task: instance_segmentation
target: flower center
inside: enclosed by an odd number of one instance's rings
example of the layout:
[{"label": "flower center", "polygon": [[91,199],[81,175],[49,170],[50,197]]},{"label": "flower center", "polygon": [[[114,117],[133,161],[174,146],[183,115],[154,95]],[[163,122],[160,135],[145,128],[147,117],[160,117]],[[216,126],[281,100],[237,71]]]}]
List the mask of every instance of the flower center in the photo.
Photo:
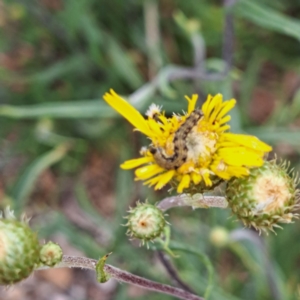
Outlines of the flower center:
[{"label": "flower center", "polygon": [[[156,163],[160,166],[168,170],[174,169],[178,169],[187,163],[189,165],[188,169],[192,170],[195,168],[206,166],[211,159],[216,150],[216,144],[218,139],[218,135],[210,130],[208,124],[207,124],[201,120],[202,115],[201,111],[195,111],[193,115],[192,113],[179,128],[173,133],[169,135],[164,146],[160,147],[158,145],[150,150],[154,156]],[[184,168],[184,173],[186,173],[186,168]]]},{"label": "flower center", "polygon": [[140,233],[147,234],[152,232],[152,231],[156,230],[156,221],[151,214],[144,213],[144,214],[137,219],[137,225],[136,230]]},{"label": "flower center", "polygon": [[200,167],[201,162],[206,162],[210,159],[212,155],[216,150],[216,140],[215,136],[208,132],[207,131],[201,132],[198,131],[195,127],[192,132],[188,135],[186,142],[187,147],[188,151],[188,161],[193,161],[196,167]]},{"label": "flower center", "polygon": [[274,176],[274,174],[267,174],[269,175],[264,175],[257,179],[256,184],[254,188],[254,196],[258,203],[256,209],[260,211],[269,212],[275,211],[276,209],[283,208],[285,203],[291,196],[291,194],[284,178],[279,176]]},{"label": "flower center", "polygon": [[145,220],[140,220],[139,225],[142,227],[147,227],[147,221]]}]

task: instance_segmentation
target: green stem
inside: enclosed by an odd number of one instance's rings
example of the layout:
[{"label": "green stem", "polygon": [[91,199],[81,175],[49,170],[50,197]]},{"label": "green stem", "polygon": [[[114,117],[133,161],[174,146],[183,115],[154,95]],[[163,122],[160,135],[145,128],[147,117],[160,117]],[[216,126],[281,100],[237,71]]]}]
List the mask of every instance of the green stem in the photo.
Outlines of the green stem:
[{"label": "green stem", "polygon": [[[205,293],[204,292],[204,297],[206,300],[208,299],[213,287],[214,277],[214,270],[212,264],[207,256],[199,251],[185,245],[181,244],[177,242],[171,242],[168,246],[169,249],[174,250],[190,253],[198,257],[206,267],[208,274],[208,282]],[[165,250],[163,246],[160,250]]]},{"label": "green stem", "polygon": [[247,251],[243,246],[235,242],[236,243],[229,243],[228,245],[229,249],[237,255],[241,260],[245,267],[249,270],[254,274],[256,274],[260,271],[260,267],[253,259]]}]

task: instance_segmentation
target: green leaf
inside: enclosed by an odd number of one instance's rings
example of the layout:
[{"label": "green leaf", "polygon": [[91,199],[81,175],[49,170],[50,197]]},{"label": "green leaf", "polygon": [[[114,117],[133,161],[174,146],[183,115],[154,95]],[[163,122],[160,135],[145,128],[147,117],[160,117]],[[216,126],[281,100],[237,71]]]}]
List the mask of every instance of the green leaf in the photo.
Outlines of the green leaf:
[{"label": "green leaf", "polygon": [[272,144],[276,144],[280,142],[284,142],[288,143],[293,146],[298,147],[299,145],[300,136],[300,132],[298,131],[292,131],[288,129],[279,127],[270,128],[268,127],[265,127],[261,128],[247,128],[247,133],[251,134],[256,136],[265,142]]},{"label": "green leaf", "polygon": [[32,190],[36,181],[43,171],[63,158],[70,148],[70,143],[66,143],[60,145],[52,150],[44,154],[33,161],[25,170],[21,175],[13,188],[12,192],[12,196],[14,208],[17,214],[21,212],[26,202],[28,197]]},{"label": "green leaf", "polygon": [[110,72],[116,72],[117,75],[126,82],[133,88],[135,89],[139,87],[143,84],[143,80],[141,75],[136,67],[136,63],[132,59],[127,50],[123,49],[116,41],[111,38],[108,38],[107,47],[107,53],[111,60],[113,70]]},{"label": "green leaf", "polygon": [[74,74],[78,73],[82,74],[88,71],[92,66],[84,55],[78,54],[66,59],[57,62],[44,70],[28,76],[21,79],[27,82],[32,82],[37,83],[44,82],[48,83],[61,77],[66,74]]},{"label": "green leaf", "polygon": [[239,0],[234,7],[234,11],[236,15],[244,18],[252,22],[261,27],[278,32],[295,38],[300,40],[300,22],[290,17],[284,15],[270,7],[264,5],[260,3],[258,3],[248,0]]},{"label": "green leaf", "polygon": [[295,118],[299,116],[300,114],[300,89],[298,89],[293,98],[291,107],[290,112],[291,113],[293,118]]},{"label": "green leaf", "polygon": [[104,101],[88,100],[85,101],[78,101],[63,103],[49,103],[33,105],[22,106],[0,105],[0,116],[18,119],[26,119],[46,117],[53,118],[82,118],[105,117],[110,117],[116,115],[116,114]]}]

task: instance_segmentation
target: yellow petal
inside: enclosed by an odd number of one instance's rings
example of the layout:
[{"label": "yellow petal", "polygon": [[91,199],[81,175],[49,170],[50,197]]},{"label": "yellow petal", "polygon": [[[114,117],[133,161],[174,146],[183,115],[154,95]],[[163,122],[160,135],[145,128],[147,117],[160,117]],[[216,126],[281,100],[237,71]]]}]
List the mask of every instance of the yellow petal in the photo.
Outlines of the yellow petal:
[{"label": "yellow petal", "polygon": [[226,125],[221,126],[215,130],[219,133],[222,132],[223,133],[225,131],[230,129],[230,125],[226,124]]},{"label": "yellow petal", "polygon": [[212,184],[212,182],[210,178],[210,173],[206,170],[203,172],[202,170],[202,176],[204,181],[206,185],[207,186],[211,186]]},{"label": "yellow petal", "polygon": [[[218,162],[220,163],[215,163],[215,164],[211,166],[211,170],[219,177],[223,179],[228,180],[232,177],[240,177],[249,175],[249,169],[245,167],[239,166],[233,166],[225,165],[224,162]],[[222,166],[220,169],[219,165],[222,164]]]},{"label": "yellow petal", "polygon": [[210,113],[209,122],[212,123],[217,119],[217,116],[222,106],[222,96],[223,95],[219,94],[214,97],[215,101],[214,102],[214,107],[211,114]]},{"label": "yellow petal", "polygon": [[169,171],[161,175],[160,176],[159,180],[155,187],[153,188],[156,190],[158,190],[165,186],[173,177],[174,176],[176,171],[174,170],[169,170]]},{"label": "yellow petal", "polygon": [[238,134],[228,133],[224,133],[224,138],[228,141],[232,141],[236,143],[258,151],[268,152],[272,151],[272,147],[265,143],[259,140],[257,137],[248,135]]},{"label": "yellow petal", "polygon": [[160,125],[153,119],[149,119],[148,121],[148,125],[151,130],[153,136],[154,134],[157,138],[157,136],[161,136],[163,132],[162,131]]},{"label": "yellow petal", "polygon": [[120,166],[121,168],[126,170],[138,167],[138,166],[151,162],[155,161],[153,157],[146,156],[148,157],[143,157],[141,158],[128,160],[121,164]]},{"label": "yellow petal", "polygon": [[137,169],[135,172],[135,174],[137,178],[137,180],[144,180],[149,178],[159,173],[160,173],[165,170],[156,164],[151,164],[153,165],[148,165]]},{"label": "yellow petal", "polygon": [[219,114],[217,117],[219,119],[220,119],[228,113],[235,105],[236,104],[236,100],[235,99],[231,99],[231,100],[226,101],[222,104],[224,105]]},{"label": "yellow petal", "polygon": [[193,94],[192,97],[193,98],[190,98],[187,96],[184,97],[188,100],[189,104],[188,102],[188,111],[187,111],[189,115],[194,109],[195,111],[195,107],[198,97],[198,95],[197,94]]},{"label": "yellow petal", "polygon": [[231,116],[229,115],[226,116],[219,121],[219,125],[222,125],[229,122],[231,120]]},{"label": "yellow petal", "polygon": [[226,171],[228,170],[224,171],[220,171],[222,172],[213,169],[212,167],[212,170],[215,174],[216,175],[221,178],[225,180],[229,180],[233,175],[232,175],[228,172]]},{"label": "yellow petal", "polygon": [[201,108],[205,116],[208,117],[209,115],[208,111],[208,107],[212,99],[213,99],[211,95],[208,95],[207,100],[203,103],[202,108]]},{"label": "yellow petal", "polygon": [[207,118],[209,121],[211,114],[212,116],[215,107],[217,103],[219,103],[220,99],[222,102],[222,95],[220,94],[218,94],[214,96],[210,102],[207,108]]},{"label": "yellow petal", "polygon": [[244,147],[232,147],[230,148],[223,148],[219,149],[217,153],[220,158],[227,164],[233,166],[261,166],[263,163],[262,153],[257,152],[246,148]]},{"label": "yellow petal", "polygon": [[227,167],[227,171],[230,175],[231,173],[231,176],[240,177],[249,175],[249,171],[250,172],[248,168],[244,167],[237,167],[229,166]]},{"label": "yellow petal", "polygon": [[152,186],[158,182],[163,174],[159,174],[159,175],[152,178],[144,182],[144,185],[147,185]]},{"label": "yellow petal", "polygon": [[220,138],[218,146],[221,148],[226,148],[235,147],[238,145],[234,142],[228,141],[222,141],[221,138]]},{"label": "yellow petal", "polygon": [[111,89],[110,93],[106,93],[103,97],[106,102],[114,109],[126,119],[137,129],[147,136],[151,137],[152,133],[149,127],[147,122],[141,114],[131,105],[130,104]]},{"label": "yellow petal", "polygon": [[183,175],[181,180],[177,188],[177,192],[180,193],[182,193],[184,188],[185,188],[189,187],[190,183],[190,175],[186,174],[184,175]]},{"label": "yellow petal", "polygon": [[189,161],[187,162],[182,164],[177,170],[178,173],[180,174],[184,174],[189,173],[189,170],[193,169],[195,165],[193,161]]},{"label": "yellow petal", "polygon": [[201,175],[195,172],[193,172],[192,174],[191,172],[191,177],[194,184],[196,185],[200,183],[202,179]]}]

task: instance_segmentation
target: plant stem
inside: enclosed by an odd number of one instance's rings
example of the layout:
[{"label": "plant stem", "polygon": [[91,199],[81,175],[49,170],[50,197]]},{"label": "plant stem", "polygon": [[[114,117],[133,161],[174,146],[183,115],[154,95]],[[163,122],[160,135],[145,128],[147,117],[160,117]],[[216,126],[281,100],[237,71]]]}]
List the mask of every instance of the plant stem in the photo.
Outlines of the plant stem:
[{"label": "plant stem", "polygon": [[[273,300],[278,300],[283,298],[283,293],[280,288],[274,267],[272,263],[268,252],[267,251],[262,239],[257,233],[252,231],[248,229],[236,229],[231,232],[229,237],[231,241],[236,242],[240,242],[244,240],[248,241],[256,246],[256,248],[262,256],[263,262],[262,268],[265,272],[270,291]],[[244,259],[243,255],[240,255],[241,259]],[[252,262],[251,266],[255,265]],[[232,249],[236,251],[236,248]],[[241,252],[237,254],[242,254]],[[246,257],[247,261],[249,261]]]},{"label": "plant stem", "polygon": [[[158,283],[132,274],[126,271],[117,268],[107,264],[105,264],[103,269],[110,277],[115,279],[120,282],[123,282],[135,285],[145,289],[162,293],[171,295],[179,299],[192,300],[204,300],[204,298],[198,296],[191,293],[178,288],[163,284]],[[54,268],[67,267],[71,267],[79,268],[90,269],[95,271],[97,260],[92,259],[83,257],[79,257],[71,256],[64,255],[61,263],[60,263]]]},{"label": "plant stem", "polygon": [[214,270],[212,264],[207,255],[204,254],[197,250],[180,243],[176,242],[171,242],[169,246],[171,250],[177,250],[192,254],[197,256],[202,262],[205,266],[207,270],[208,274],[208,280],[206,290],[204,295],[205,299],[208,299],[213,288],[214,276]]},{"label": "plant stem", "polygon": [[164,266],[170,276],[177,284],[177,286],[179,286],[183,289],[191,293],[195,293],[194,292],[186,283],[182,281],[174,266],[171,263],[169,259],[162,251],[158,250],[157,253],[159,259]]},{"label": "plant stem", "polygon": [[[162,77],[168,83],[175,80],[182,79],[197,79],[209,81],[219,81],[225,79],[228,75],[232,68],[234,49],[234,31],[232,9],[237,0],[224,0],[223,4],[226,11],[225,21],[223,35],[222,58],[224,62],[224,69],[219,72],[213,72],[208,71],[203,68],[199,68],[199,64],[193,67],[189,67],[174,65],[170,65],[163,67],[152,80],[144,85],[129,96],[131,104],[136,105],[141,103],[153,96],[161,84]],[[198,63],[205,63],[205,53],[194,53],[195,59]],[[195,40],[192,40],[195,52],[199,51],[199,43],[195,44]],[[200,48],[201,51],[206,50]]]},{"label": "plant stem", "polygon": [[144,12],[145,32],[145,36],[147,48],[148,64],[148,71],[149,79],[153,79],[153,78],[162,64],[162,60],[160,50],[160,44],[161,40],[160,36],[159,17],[159,6],[157,0],[146,0],[143,5],[144,7]]},{"label": "plant stem", "polygon": [[226,208],[227,206],[227,202],[225,197],[217,196],[208,196],[200,194],[191,195],[187,194],[183,194],[179,195],[168,197],[164,199],[157,204],[157,207],[163,211],[165,211],[171,208],[176,207],[187,206],[191,206],[194,208],[200,207],[201,208],[207,208],[211,207]]}]

